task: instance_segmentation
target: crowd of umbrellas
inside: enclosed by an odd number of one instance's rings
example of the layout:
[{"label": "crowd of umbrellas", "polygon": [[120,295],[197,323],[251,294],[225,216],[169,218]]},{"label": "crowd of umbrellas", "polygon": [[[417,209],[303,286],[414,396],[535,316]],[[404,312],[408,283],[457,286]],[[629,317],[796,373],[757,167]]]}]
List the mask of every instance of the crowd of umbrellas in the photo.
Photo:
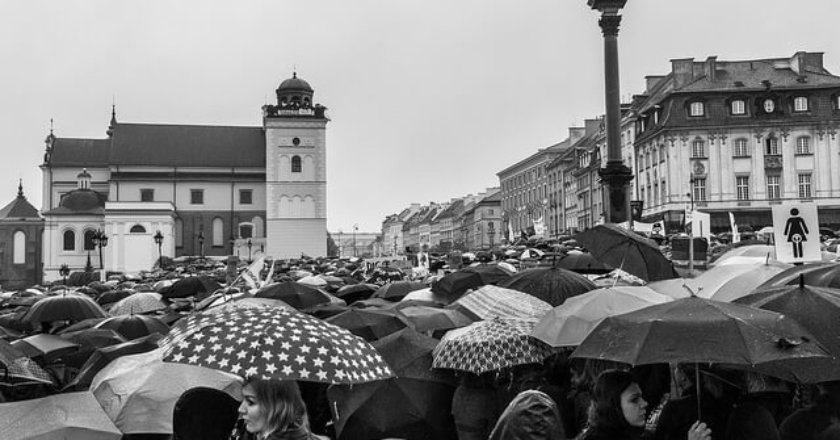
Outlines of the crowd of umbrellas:
[{"label": "crowd of umbrellas", "polygon": [[[320,394],[309,414],[327,413],[337,439],[454,438],[451,404],[459,374],[501,372],[521,365],[538,364],[561,352],[576,358],[609,360],[630,366],[667,363],[711,364],[766,374],[801,385],[840,379],[840,335],[834,330],[840,311],[840,264],[829,262],[792,266],[766,258],[744,258],[768,250],[760,245],[739,247],[697,278],[681,279],[654,242],[612,225],[601,225],[578,235],[568,248],[554,254],[519,248],[506,249],[508,260],[476,262],[458,270],[417,279],[388,266],[366,268],[359,260],[258,261],[242,268],[237,278],[225,283],[223,264],[203,260],[126,279],[3,293],[0,299],[0,425],[3,438],[114,439],[137,434],[172,435],[175,405],[186,391],[198,387],[221,390],[237,400],[243,377],[255,376],[295,380],[313,387]],[[542,256],[543,265],[518,271],[514,260]]]}]

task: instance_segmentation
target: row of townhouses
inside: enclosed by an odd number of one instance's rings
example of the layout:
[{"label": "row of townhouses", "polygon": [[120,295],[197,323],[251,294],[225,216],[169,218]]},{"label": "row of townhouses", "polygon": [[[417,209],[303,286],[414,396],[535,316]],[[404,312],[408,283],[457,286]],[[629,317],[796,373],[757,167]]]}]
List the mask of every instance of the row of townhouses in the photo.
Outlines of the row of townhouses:
[{"label": "row of townhouses", "polygon": [[[633,170],[632,197],[641,208],[641,221],[664,221],[668,230],[681,230],[687,207],[710,213],[713,232],[730,228],[729,213],[733,212],[738,224],[758,228],[772,224],[771,206],[792,201],[816,204],[821,225],[840,229],[840,140],[837,135],[840,118],[840,77],[831,74],[823,65],[823,52],[798,52],[791,57],[722,62],[713,56],[701,62],[690,58],[671,60],[671,73],[646,77],[646,90],[622,105],[621,146],[624,163]],[[602,117],[586,121],[583,127],[571,127],[568,139],[538,151],[497,173],[500,189],[502,227],[520,231],[543,221],[547,236],[555,237],[589,228],[603,219],[604,206],[598,172],[606,155],[605,128]]]}]

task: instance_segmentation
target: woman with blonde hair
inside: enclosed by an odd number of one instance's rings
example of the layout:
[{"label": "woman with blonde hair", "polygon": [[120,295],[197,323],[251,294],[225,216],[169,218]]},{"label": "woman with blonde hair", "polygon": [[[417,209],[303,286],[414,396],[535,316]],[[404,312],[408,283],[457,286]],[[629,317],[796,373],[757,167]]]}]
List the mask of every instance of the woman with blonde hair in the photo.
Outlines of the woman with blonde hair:
[{"label": "woman with blonde hair", "polygon": [[238,411],[247,433],[240,438],[246,439],[267,440],[310,440],[316,438],[310,433],[307,411],[296,381],[269,379],[248,378],[242,389],[243,400]]}]

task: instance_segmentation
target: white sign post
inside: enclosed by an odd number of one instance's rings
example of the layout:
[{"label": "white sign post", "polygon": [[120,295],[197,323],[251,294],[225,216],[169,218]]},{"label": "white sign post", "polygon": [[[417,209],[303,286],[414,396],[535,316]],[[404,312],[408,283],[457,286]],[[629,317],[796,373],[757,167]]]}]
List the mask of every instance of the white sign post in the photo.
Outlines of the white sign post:
[{"label": "white sign post", "polygon": [[801,263],[821,260],[820,239],[817,207],[813,204],[787,204],[773,206],[772,209],[776,256],[779,261],[789,263]]}]

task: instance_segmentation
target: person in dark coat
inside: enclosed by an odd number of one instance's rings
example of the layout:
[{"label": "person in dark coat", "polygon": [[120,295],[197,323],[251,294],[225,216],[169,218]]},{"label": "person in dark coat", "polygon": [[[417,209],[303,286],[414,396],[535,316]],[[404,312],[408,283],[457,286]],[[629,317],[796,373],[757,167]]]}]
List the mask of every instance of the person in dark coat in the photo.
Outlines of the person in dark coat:
[{"label": "person in dark coat", "polygon": [[[631,373],[618,370],[607,370],[599,375],[592,390],[592,403],[589,416],[589,425],[580,436],[578,440],[637,440],[643,437],[647,413],[647,403],[643,397],[641,389]],[[704,423],[698,421],[691,426],[685,438],[689,440],[711,440],[711,432]]]},{"label": "person in dark coat", "polygon": [[684,440],[700,414],[700,419],[718,438],[722,439],[726,430],[726,424],[734,402],[739,394],[737,380],[729,377],[724,377],[725,373],[721,371],[700,370],[700,408],[698,412],[698,402],[694,366],[687,367],[685,372],[677,372],[677,374],[684,374],[687,379],[691,380],[691,385],[686,388],[684,395],[666,403],[660,414],[652,440]]},{"label": "person in dark coat", "polygon": [[518,394],[510,403],[500,417],[490,436],[489,440],[566,440],[559,411],[553,399],[543,392],[536,390],[527,390]]},{"label": "person in dark coat", "polygon": [[782,440],[816,440],[821,433],[840,421],[840,381],[824,383],[820,385],[821,394],[817,398],[814,405],[794,412],[782,422],[779,431]]},{"label": "person in dark coat", "polygon": [[725,440],[777,440],[781,437],[777,428],[785,418],[791,414],[793,396],[786,382],[754,372],[746,372],[745,377],[747,394],[743,396],[735,406],[727,422]]},{"label": "person in dark coat", "polygon": [[236,422],[237,416],[237,408],[239,404],[236,399],[224,392],[216,389],[203,387],[197,387],[185,391],[179,398],[175,405],[173,413],[173,440],[224,440],[228,438]]},{"label": "person in dark coat", "polygon": [[459,385],[454,392],[452,403],[452,413],[459,440],[486,440],[493,428],[499,416],[499,411],[497,403],[498,396],[495,382],[489,374],[477,375],[466,372],[462,377]]}]

